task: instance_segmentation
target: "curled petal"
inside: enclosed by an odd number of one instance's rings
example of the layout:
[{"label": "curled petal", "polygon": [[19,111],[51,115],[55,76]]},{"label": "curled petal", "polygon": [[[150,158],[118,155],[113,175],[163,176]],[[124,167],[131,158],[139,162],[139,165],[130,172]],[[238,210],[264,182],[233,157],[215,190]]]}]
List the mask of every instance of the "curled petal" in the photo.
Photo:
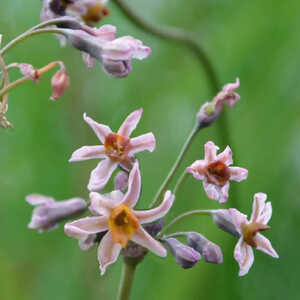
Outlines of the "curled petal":
[{"label": "curled petal", "polygon": [[134,207],[137,202],[139,198],[141,186],[141,179],[138,162],[136,162],[133,167],[129,175],[128,186],[128,190],[120,204],[123,204],[131,208]]},{"label": "curled petal", "polygon": [[131,240],[140,245],[146,248],[152,252],[159,256],[164,257],[167,255],[167,252],[165,248],[156,240],[152,237],[141,227],[134,233],[134,234],[131,239]]},{"label": "curled petal", "polygon": [[267,224],[269,221],[272,215],[272,207],[271,202],[267,202],[265,205],[264,209],[263,210],[258,218],[258,220],[257,221],[262,224]]},{"label": "curled petal", "polygon": [[26,196],[26,201],[30,204],[36,206],[34,205],[47,204],[54,203],[55,201],[55,199],[51,197],[49,197],[39,194],[31,194]]},{"label": "curled petal", "polygon": [[152,133],[149,133],[133,138],[130,140],[131,150],[129,151],[129,155],[131,156],[136,153],[139,152],[146,150],[153,152],[155,148],[156,144],[156,141],[154,136]]},{"label": "curled petal", "polygon": [[88,250],[90,248],[95,244],[95,239],[96,241],[97,234],[90,234],[92,235],[88,235],[80,239],[78,245],[79,243],[79,248],[84,251]]},{"label": "curled petal", "polygon": [[118,243],[114,243],[114,242],[110,233],[108,231],[102,239],[99,246],[98,251],[98,258],[100,266],[101,274],[102,276],[105,273],[107,266],[115,262],[117,259],[120,253],[122,246]]},{"label": "curled petal", "polygon": [[211,141],[210,141],[206,143],[204,147],[205,155],[205,161],[208,163],[210,163],[216,160],[217,159],[217,155],[216,154],[219,147],[218,147]]},{"label": "curled petal", "polygon": [[69,162],[84,161],[84,160],[95,159],[99,159],[104,158],[106,157],[105,152],[105,147],[101,145],[97,146],[84,146],[74,152],[69,160]]},{"label": "curled petal", "polygon": [[275,258],[279,258],[279,256],[275,250],[273,248],[270,241],[265,237],[261,234],[259,233],[255,236],[255,240],[257,244],[257,249],[262,251],[267,254]]},{"label": "curled petal", "polygon": [[208,183],[208,182],[204,180],[203,182],[203,186],[206,193],[209,198],[213,200],[219,201],[220,204],[224,204],[228,199],[228,193],[230,185],[228,181],[223,187],[218,186],[214,184]]},{"label": "curled petal", "polygon": [[143,112],[143,109],[138,109],[130,114],[125,120],[118,131],[118,135],[119,134],[123,136],[129,137],[136,127],[139,122]]},{"label": "curled petal", "polygon": [[207,162],[206,164],[205,160],[197,160],[190,166],[186,169],[187,172],[193,175],[195,179],[202,180],[205,178],[205,173]]},{"label": "curled petal", "polygon": [[230,180],[236,181],[239,182],[243,180],[247,179],[248,175],[248,170],[244,168],[236,167],[229,167],[230,175]]},{"label": "curled petal", "polygon": [[167,191],[165,194],[163,202],[157,207],[153,209],[149,210],[141,211],[134,211],[135,216],[139,219],[140,224],[149,223],[161,218],[166,215],[172,206],[174,201],[175,196],[170,192],[172,191]]},{"label": "curled petal", "polygon": [[238,233],[242,235],[243,233],[243,226],[248,224],[247,217],[245,214],[240,213],[237,209],[232,208],[228,209],[228,210],[232,218],[232,220]]},{"label": "curled petal", "polygon": [[254,196],[254,198],[252,212],[250,221],[251,223],[257,221],[257,220],[263,211],[265,206],[265,202],[267,198],[267,195],[263,193],[256,193]]},{"label": "curled petal", "polygon": [[235,91],[235,90],[239,88],[240,84],[239,78],[236,78],[236,82],[235,83],[231,83],[224,85],[223,90],[223,91],[227,93],[231,93]]},{"label": "curled petal", "polygon": [[243,241],[243,237],[241,237],[238,242],[234,250],[234,257],[239,264],[240,269],[239,273],[239,277],[247,274],[252,265],[254,261],[254,258],[253,251],[252,247],[248,245]]},{"label": "curled petal", "polygon": [[116,27],[112,25],[104,25],[99,28],[100,29],[95,29],[93,30],[96,36],[104,40],[109,41],[114,40],[115,38],[116,31]]},{"label": "curled petal", "polygon": [[232,156],[232,151],[230,147],[228,146],[227,146],[224,151],[217,156],[217,160],[222,162],[227,165],[231,165],[233,163]]},{"label": "curled petal", "polygon": [[89,181],[88,188],[90,191],[94,191],[102,189],[106,184],[111,176],[113,172],[117,167],[118,164],[107,158],[99,163],[95,169],[91,172],[90,180]]},{"label": "curled petal", "polygon": [[99,139],[103,144],[105,143],[105,139],[106,135],[107,135],[112,132],[110,128],[108,126],[101,124],[98,123],[91,118],[84,114],[83,119],[84,117],[84,121],[88,123],[88,124],[93,130]]}]

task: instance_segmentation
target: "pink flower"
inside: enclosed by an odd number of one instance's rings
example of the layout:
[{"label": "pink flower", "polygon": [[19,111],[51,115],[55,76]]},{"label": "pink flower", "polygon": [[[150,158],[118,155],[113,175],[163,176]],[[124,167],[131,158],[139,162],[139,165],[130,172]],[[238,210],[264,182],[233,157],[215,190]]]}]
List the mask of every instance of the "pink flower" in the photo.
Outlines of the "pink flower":
[{"label": "pink flower", "polygon": [[80,239],[84,238],[88,235],[107,231],[101,241],[98,250],[98,257],[101,273],[103,275],[108,265],[114,263],[117,259],[120,253],[121,249],[126,247],[129,240],[130,240],[148,249],[157,255],[163,257],[167,256],[167,252],[163,246],[149,234],[145,230],[141,225],[152,222],[163,217],[170,209],[174,200],[174,195],[169,191],[166,192],[164,199],[161,205],[153,209],[146,211],[138,211],[133,209],[139,199],[141,187],[141,178],[138,163],[135,163],[129,175],[128,190],[125,195],[120,191],[117,190],[105,195],[101,195],[95,192],[90,193],[91,204],[90,207],[91,212],[101,216],[88,217],[69,223],[65,224],[65,232],[68,236]]},{"label": "pink flower", "polygon": [[202,180],[204,189],[208,197],[214,200],[217,200],[221,204],[225,203],[228,199],[229,184],[229,180],[237,181],[239,182],[246,179],[248,176],[248,172],[246,169],[238,167],[228,167],[233,163],[232,156],[232,151],[228,145],[223,152],[218,155],[216,153],[219,148],[212,142],[210,141],[205,144],[205,159],[195,161],[192,165],[187,168],[187,172],[193,174],[194,178],[197,179]]},{"label": "pink flower", "polygon": [[235,248],[234,253],[234,257],[239,264],[240,269],[239,276],[247,274],[254,261],[254,256],[253,252],[252,247],[256,248],[275,258],[280,258],[276,252],[273,248],[269,240],[258,232],[264,231],[270,228],[267,224],[271,218],[272,212],[272,207],[270,202],[265,203],[267,195],[263,193],[256,193],[254,196],[252,214],[249,222],[247,219],[247,216],[241,213],[237,210],[232,208],[229,211],[231,215],[235,225],[236,229],[240,234],[240,238]]},{"label": "pink flower", "polygon": [[152,152],[155,148],[155,137],[151,132],[134,138],[130,138],[131,133],[136,127],[142,115],[143,110],[139,109],[130,114],[123,123],[117,133],[115,133],[107,126],[98,123],[84,114],[84,119],[90,126],[92,128],[99,139],[104,145],[90,146],[85,146],[75,151],[72,155],[70,162],[87,160],[90,159],[103,159],[91,173],[88,189],[92,191],[100,190],[105,186],[112,174],[119,164],[126,169],[130,169],[134,160],[134,154],[146,150]]}]

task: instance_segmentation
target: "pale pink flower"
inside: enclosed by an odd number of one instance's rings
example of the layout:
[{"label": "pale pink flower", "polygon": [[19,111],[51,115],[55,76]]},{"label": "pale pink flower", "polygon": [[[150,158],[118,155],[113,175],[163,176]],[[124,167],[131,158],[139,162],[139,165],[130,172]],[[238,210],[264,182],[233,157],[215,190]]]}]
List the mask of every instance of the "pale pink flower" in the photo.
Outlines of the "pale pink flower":
[{"label": "pale pink flower", "polygon": [[270,228],[267,224],[271,218],[272,212],[272,207],[270,202],[265,203],[267,195],[263,193],[256,193],[254,196],[252,214],[249,222],[247,219],[247,216],[241,213],[237,210],[232,208],[229,211],[231,215],[237,231],[239,232],[240,236],[239,240],[235,248],[234,253],[234,257],[239,264],[240,269],[239,276],[247,274],[254,261],[254,256],[252,247],[256,248],[275,258],[280,258],[276,252],[273,248],[269,240],[258,232],[264,231]]},{"label": "pale pink flower", "polygon": [[106,184],[110,178],[113,172],[118,166],[120,164],[126,169],[130,169],[134,160],[134,155],[139,152],[146,150],[152,152],[155,148],[155,136],[150,132],[134,138],[130,138],[131,134],[136,127],[142,115],[143,109],[138,109],[130,114],[125,120],[117,132],[115,133],[107,126],[96,122],[84,114],[84,119],[94,131],[100,141],[104,145],[90,146],[85,146],[75,151],[69,161],[71,162],[88,160],[89,159],[103,159],[92,172],[89,180],[88,189],[91,191],[101,190]]},{"label": "pale pink flower", "polygon": [[211,140],[205,144],[204,148],[205,152],[205,156],[204,160],[199,160],[195,161],[192,165],[187,168],[187,172],[191,173],[195,179],[202,180],[204,189],[208,197],[214,200],[217,200],[221,204],[225,203],[228,199],[229,184],[229,180],[237,181],[239,182],[246,179],[248,176],[248,172],[246,169],[238,167],[228,167],[233,163],[232,156],[232,151],[228,145],[223,152],[217,155],[217,150],[219,149]]},{"label": "pale pink flower", "polygon": [[65,225],[65,232],[68,236],[76,238],[80,240],[91,234],[107,231],[101,240],[98,250],[98,257],[101,273],[103,275],[108,265],[114,263],[117,259],[120,253],[121,249],[126,247],[129,240],[130,240],[146,248],[159,256],[164,257],[168,254],[163,246],[149,234],[145,230],[141,225],[152,222],[163,217],[170,209],[174,200],[174,195],[169,191],[166,192],[164,199],[161,205],[151,210],[139,211],[133,209],[137,202],[140,196],[141,184],[141,178],[138,164],[136,161],[129,175],[128,190],[125,195],[121,191],[117,190],[105,195],[94,192],[90,193],[91,204],[90,207],[91,212],[101,216],[88,217],[69,223]]}]

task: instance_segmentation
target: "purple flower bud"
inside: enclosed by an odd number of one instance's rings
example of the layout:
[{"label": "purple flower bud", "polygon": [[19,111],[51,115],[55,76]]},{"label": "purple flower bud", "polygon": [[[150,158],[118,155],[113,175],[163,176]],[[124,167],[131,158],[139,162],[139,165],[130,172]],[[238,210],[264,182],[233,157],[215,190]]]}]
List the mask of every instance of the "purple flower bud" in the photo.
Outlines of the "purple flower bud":
[{"label": "purple flower bud", "polygon": [[127,188],[128,184],[128,174],[122,171],[116,175],[114,182],[115,190],[119,190],[123,192],[125,192]]},{"label": "purple flower bud", "polygon": [[194,249],[200,253],[205,261],[210,263],[221,264],[223,261],[223,257],[221,249],[219,246],[205,238],[204,236],[198,233],[194,232],[191,232],[186,235],[187,241],[188,244]]},{"label": "purple flower bud", "polygon": [[192,248],[183,244],[176,239],[174,238],[167,238],[162,241],[169,247],[169,248],[175,258],[178,265],[185,269],[193,267],[201,258],[201,255],[196,251]]},{"label": "purple flower bud", "polygon": [[213,210],[211,214],[214,222],[218,227],[224,231],[229,233],[237,237],[240,237],[240,235],[237,231],[233,221],[231,215],[227,209],[221,209],[217,210]]},{"label": "purple flower bud", "polygon": [[60,221],[66,220],[78,215],[84,212],[87,208],[86,201],[80,198],[74,198],[67,200],[58,202],[53,198],[37,194],[31,194],[26,197],[26,201],[33,206],[37,206],[33,211],[32,218],[28,226],[30,229],[34,229],[39,232],[43,232],[52,230],[57,228]]}]

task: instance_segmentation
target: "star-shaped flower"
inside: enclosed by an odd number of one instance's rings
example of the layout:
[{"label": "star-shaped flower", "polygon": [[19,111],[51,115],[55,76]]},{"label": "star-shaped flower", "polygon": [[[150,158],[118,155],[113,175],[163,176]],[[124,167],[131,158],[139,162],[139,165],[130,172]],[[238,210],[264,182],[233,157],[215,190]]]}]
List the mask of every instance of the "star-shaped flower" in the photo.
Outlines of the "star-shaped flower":
[{"label": "star-shaped flower", "polygon": [[270,202],[265,203],[267,195],[263,193],[256,193],[254,197],[252,214],[249,222],[247,219],[247,216],[241,213],[237,210],[232,208],[229,211],[237,231],[239,232],[240,236],[239,240],[235,248],[234,253],[234,257],[239,264],[240,269],[239,276],[247,274],[254,261],[254,256],[252,248],[256,248],[275,258],[280,258],[276,252],[273,248],[269,240],[258,232],[264,231],[270,228],[267,224],[272,216],[272,207]]},{"label": "star-shaped flower", "polygon": [[229,180],[237,181],[239,182],[246,179],[248,176],[248,172],[246,169],[238,167],[228,167],[233,163],[232,156],[232,151],[228,145],[223,152],[218,155],[216,153],[219,148],[212,142],[210,141],[205,144],[204,148],[205,152],[205,156],[204,160],[199,160],[195,161],[192,165],[187,168],[187,172],[191,173],[194,177],[196,179],[202,180],[204,189],[208,197],[214,200],[218,201],[222,204],[226,202],[228,198],[229,185]]},{"label": "star-shaped flower", "polygon": [[89,180],[88,189],[91,191],[101,190],[106,184],[114,171],[117,167],[120,164],[127,169],[131,169],[134,154],[142,151],[147,150],[152,152],[155,148],[155,137],[151,132],[134,138],[130,138],[130,135],[137,125],[141,117],[143,110],[139,109],[130,114],[123,123],[117,133],[115,133],[107,126],[96,122],[84,114],[84,119],[90,126],[92,128],[99,139],[104,145],[94,146],[85,146],[75,151],[72,155],[70,162],[87,160],[90,159],[102,159],[104,158],[92,172]]},{"label": "star-shaped flower", "polygon": [[141,181],[138,163],[136,161],[129,175],[128,190],[125,195],[120,191],[114,191],[109,194],[104,195],[94,192],[90,193],[91,204],[90,209],[92,213],[101,216],[88,217],[69,223],[65,224],[65,232],[68,236],[76,238],[80,240],[85,239],[89,235],[107,231],[99,244],[98,253],[98,257],[101,273],[103,275],[108,265],[114,263],[117,259],[120,253],[121,249],[126,247],[129,240],[130,240],[148,249],[157,255],[163,257],[167,255],[166,249],[156,240],[149,234],[145,230],[141,225],[152,222],[163,217],[169,210],[173,204],[174,198],[170,191],[166,192],[164,199],[161,205],[151,210],[139,211],[133,209],[139,199],[141,187]]}]

